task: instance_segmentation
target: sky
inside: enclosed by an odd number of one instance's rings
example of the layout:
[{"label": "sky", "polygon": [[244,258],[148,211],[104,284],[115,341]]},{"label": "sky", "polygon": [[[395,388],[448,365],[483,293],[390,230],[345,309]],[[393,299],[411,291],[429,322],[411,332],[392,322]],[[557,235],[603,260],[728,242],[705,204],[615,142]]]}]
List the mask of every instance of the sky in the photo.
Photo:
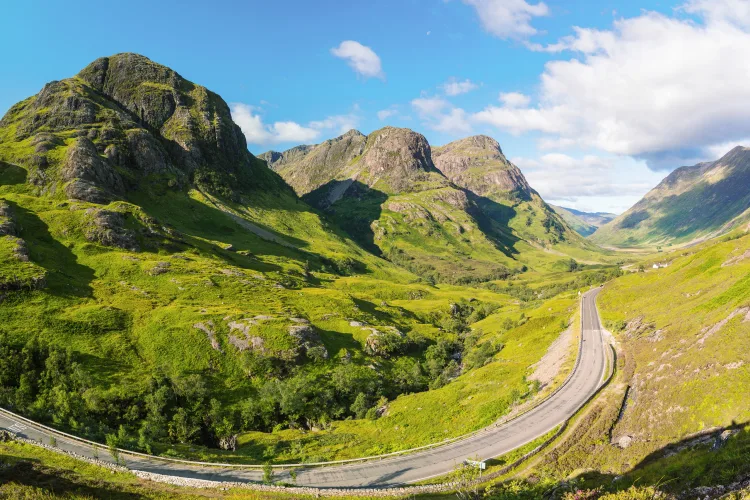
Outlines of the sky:
[{"label": "sky", "polygon": [[434,147],[473,134],[492,135],[546,201],[586,211],[624,212],[676,167],[719,158],[736,144],[750,144],[750,0],[384,0],[164,1],[92,2],[27,1],[6,3],[0,22],[0,115],[17,102],[38,92],[47,82],[72,76],[96,58],[121,52],[137,52],[172,68],[186,78],[217,92],[226,100],[253,153],[286,149],[302,143],[317,143],[355,128],[366,134],[387,125],[407,127],[423,134]]}]

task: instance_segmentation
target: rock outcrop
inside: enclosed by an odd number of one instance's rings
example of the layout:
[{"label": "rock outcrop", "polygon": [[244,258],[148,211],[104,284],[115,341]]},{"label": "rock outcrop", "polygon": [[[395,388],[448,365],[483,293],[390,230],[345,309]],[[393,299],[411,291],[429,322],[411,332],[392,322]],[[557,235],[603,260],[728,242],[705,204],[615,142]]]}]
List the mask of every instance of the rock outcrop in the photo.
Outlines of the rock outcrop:
[{"label": "rock outcrop", "polygon": [[505,157],[498,142],[490,137],[483,135],[478,135],[455,141],[441,147],[434,148],[432,156],[436,167],[449,179],[457,185],[465,188],[481,196],[489,196],[493,195],[521,200],[530,200],[533,192],[527,181],[519,169]]},{"label": "rock outcrop", "polygon": [[85,220],[85,236],[88,241],[95,242],[105,246],[114,247],[132,251],[138,251],[139,247],[135,236],[135,232],[125,227],[125,214],[119,212],[97,208],[91,208],[86,210],[84,218]]},{"label": "rock outcrop", "polygon": [[[227,104],[216,94],[183,78],[179,74],[140,55],[126,53],[98,59],[82,70],[76,77],[47,84],[38,94],[12,107],[0,122],[0,127],[15,130],[15,139],[20,142],[29,138],[34,151],[18,159],[18,164],[29,170],[28,180],[45,192],[55,193],[60,186],[69,198],[96,203],[108,203],[117,198],[127,199],[127,194],[144,181],[150,186],[156,181],[174,190],[191,185],[222,196],[238,199],[256,188],[276,191],[289,189],[278,177],[248,151],[243,133],[233,121]],[[77,139],[69,144],[71,136]]]},{"label": "rock outcrop", "polygon": [[88,138],[82,137],[69,147],[62,167],[61,176],[62,181],[66,183],[65,191],[69,198],[96,203],[108,203],[124,191],[124,185],[121,177],[108,162],[99,155],[94,145]]},{"label": "rock outcrop", "polygon": [[3,200],[0,200],[0,236],[13,236],[17,235],[13,211],[9,204]]}]

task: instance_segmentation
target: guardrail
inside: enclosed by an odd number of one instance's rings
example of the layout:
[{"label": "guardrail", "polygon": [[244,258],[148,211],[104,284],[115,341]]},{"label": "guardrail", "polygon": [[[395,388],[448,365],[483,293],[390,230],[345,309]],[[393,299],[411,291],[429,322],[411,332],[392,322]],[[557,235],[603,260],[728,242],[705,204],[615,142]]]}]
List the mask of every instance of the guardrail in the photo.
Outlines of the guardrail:
[{"label": "guardrail", "polygon": [[[533,410],[550,399],[567,385],[580,365],[581,356],[583,347],[583,300],[586,294],[582,294],[580,301],[581,316],[580,320],[581,328],[577,358],[573,368],[562,384],[549,394],[532,406],[504,421],[499,421],[492,425],[454,438],[448,438],[439,442],[385,454],[349,459],[322,462],[283,464],[272,464],[271,467],[277,469],[292,469],[352,464],[362,462],[381,460],[446,445],[476,436],[513,421]],[[254,464],[237,464],[195,461],[170,457],[156,456],[125,449],[116,448],[117,452],[122,455],[141,458],[151,461],[174,463],[204,467],[261,470],[268,465]],[[63,437],[69,440],[106,450],[110,449],[107,445],[69,434],[39,423],[0,407],[0,413],[44,430],[52,434]]]}]

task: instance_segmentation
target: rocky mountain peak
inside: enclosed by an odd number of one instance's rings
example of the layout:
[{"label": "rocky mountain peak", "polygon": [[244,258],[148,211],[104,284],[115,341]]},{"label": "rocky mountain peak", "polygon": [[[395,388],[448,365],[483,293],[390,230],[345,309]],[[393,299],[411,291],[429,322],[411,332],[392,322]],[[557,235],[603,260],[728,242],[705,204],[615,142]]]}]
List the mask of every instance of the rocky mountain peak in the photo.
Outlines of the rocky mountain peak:
[{"label": "rocky mountain peak", "polygon": [[430,146],[424,136],[406,128],[386,127],[371,133],[367,138],[367,144],[361,162],[363,166],[371,176],[380,176],[386,174],[394,181],[401,179],[406,179],[421,172],[436,172],[432,159]]},{"label": "rocky mountain peak", "polygon": [[433,158],[436,168],[457,185],[470,190],[482,196],[498,196],[504,198],[530,199],[533,191],[520,170],[505,157],[498,142],[494,139],[485,135],[477,135],[458,140],[433,149]]},{"label": "rocky mountain peak", "polygon": [[[61,183],[69,196],[98,203],[124,195],[147,175],[157,174],[174,188],[190,183],[225,196],[237,197],[240,190],[261,186],[283,189],[283,184],[248,152],[244,135],[232,120],[228,106],[218,95],[185,79],[171,69],[138,54],[125,53],[94,60],[75,77],[49,83],[36,95],[12,107],[0,123],[0,127],[10,126],[18,142],[32,137],[34,153],[13,160],[29,168],[29,181],[45,189],[51,184]],[[88,141],[67,142],[70,137],[85,137]],[[120,182],[114,180],[118,171],[127,173]],[[59,153],[52,153],[57,147],[65,150]]]}]

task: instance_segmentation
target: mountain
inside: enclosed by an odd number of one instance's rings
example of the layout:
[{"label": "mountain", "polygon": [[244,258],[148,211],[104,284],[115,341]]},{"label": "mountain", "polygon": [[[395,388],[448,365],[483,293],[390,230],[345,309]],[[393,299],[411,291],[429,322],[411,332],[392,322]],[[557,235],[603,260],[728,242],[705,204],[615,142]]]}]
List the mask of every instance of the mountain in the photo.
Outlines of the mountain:
[{"label": "mountain", "polygon": [[281,175],[305,201],[325,211],[361,244],[416,273],[431,279],[456,283],[504,278],[522,266],[511,256],[512,250],[482,231],[482,213],[470,193],[456,187],[434,165],[430,146],[423,136],[408,129],[387,127],[365,136],[356,130],[314,146],[300,146],[282,153],[269,152],[259,156],[268,161],[270,167]]},{"label": "mountain", "polygon": [[541,197],[529,184],[520,169],[506,158],[497,141],[484,135],[478,135],[452,142],[433,150],[434,165],[451,181],[471,193],[471,198],[490,222],[487,230],[514,250],[520,260],[526,260],[532,267],[541,258],[538,250],[596,258],[581,252],[597,252],[594,246],[582,239]]},{"label": "mountain", "polygon": [[[488,425],[518,402],[535,396],[525,377],[571,318],[576,296],[547,302],[524,286],[517,287],[524,306],[495,287],[436,286],[403,268],[412,269],[431,279],[461,283],[508,277],[523,266],[483,229],[485,221],[471,194],[455,186],[434,166],[426,139],[410,130],[387,128],[364,137],[356,132],[323,145],[303,147],[266,159],[285,176],[302,164],[293,186],[306,196],[301,200],[279,174],[247,151],[245,140],[221,97],[165,67],[137,54],[119,54],[94,61],[76,76],[45,85],[39,93],[13,106],[0,121],[0,406],[78,435],[149,453],[258,462],[273,460],[303,461],[408,448],[451,437]],[[601,280],[584,272],[564,276],[571,280]],[[363,246],[390,256],[391,262],[369,252]],[[422,416],[442,414],[438,425]],[[554,262],[564,264],[566,257],[554,254]],[[461,402],[473,397],[471,409]]]},{"label": "mountain", "polygon": [[584,212],[569,208],[552,205],[550,205],[568,224],[573,229],[581,235],[585,237],[589,236],[595,232],[597,228],[605,224],[615,218],[616,214],[601,212]]},{"label": "mountain", "polygon": [[[108,433],[125,433],[120,444],[158,454],[181,444],[234,447],[239,431],[269,431],[278,425],[309,428],[336,419],[366,415],[380,400],[437,387],[459,374],[456,362],[442,375],[450,356],[461,355],[456,334],[435,326],[449,317],[449,306],[471,292],[438,292],[438,297],[416,276],[364,250],[331,221],[299,199],[281,177],[247,151],[245,140],[220,96],[137,54],[119,54],[94,61],[76,76],[47,84],[39,93],[13,106],[0,121],[0,394],[0,405],[102,443]],[[371,182],[381,189],[405,189],[420,182],[448,189],[449,184],[424,157],[398,162],[391,178],[379,169],[380,145],[375,143],[362,158]],[[448,349],[428,379],[419,364],[428,346],[442,340]],[[437,301],[420,311],[391,306],[386,300],[431,297]],[[467,316],[487,300],[505,300],[503,296],[486,290],[482,299],[463,309]],[[343,364],[347,368],[334,387],[330,373]],[[417,137],[403,147],[426,150]],[[286,398],[304,393],[304,408]],[[398,382],[405,369],[410,373],[408,382]],[[476,348],[467,343],[466,356]]]},{"label": "mountain", "polygon": [[718,160],[679,168],[671,173],[642,199],[627,211],[599,229],[591,239],[597,243],[616,246],[647,246],[688,243],[725,233],[750,218],[750,148],[737,146]]}]

